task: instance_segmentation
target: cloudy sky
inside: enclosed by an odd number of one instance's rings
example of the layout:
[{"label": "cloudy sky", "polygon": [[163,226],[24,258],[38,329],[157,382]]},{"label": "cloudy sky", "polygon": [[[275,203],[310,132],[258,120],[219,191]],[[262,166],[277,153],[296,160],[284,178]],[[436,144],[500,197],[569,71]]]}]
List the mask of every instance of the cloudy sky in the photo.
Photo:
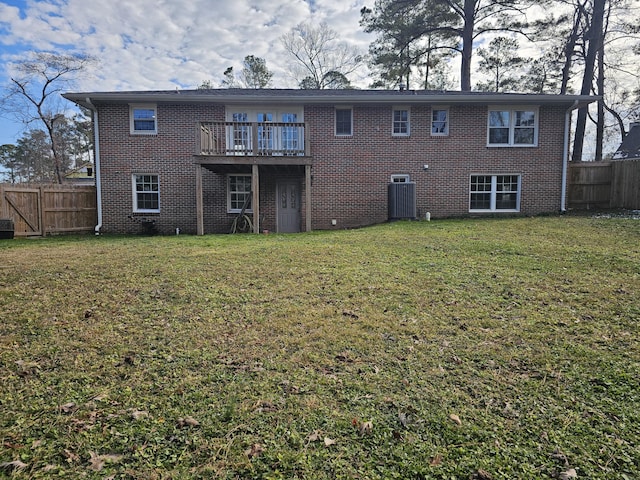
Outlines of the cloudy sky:
[{"label": "cloudy sky", "polygon": [[[270,70],[274,72],[274,87],[295,87],[295,82],[286,74],[288,60],[278,39],[300,22],[326,23],[338,33],[342,40],[365,53],[372,38],[360,29],[359,22],[361,6],[373,4],[373,0],[64,0],[0,0],[0,85],[5,86],[10,77],[10,62],[22,59],[28,51],[70,52],[90,54],[99,58],[99,64],[92,74],[80,79],[74,91],[100,91],[193,88],[207,80],[218,86],[225,68],[232,66],[238,72],[245,55],[254,55],[265,59]],[[23,126],[0,117],[0,145],[15,142]]]}]

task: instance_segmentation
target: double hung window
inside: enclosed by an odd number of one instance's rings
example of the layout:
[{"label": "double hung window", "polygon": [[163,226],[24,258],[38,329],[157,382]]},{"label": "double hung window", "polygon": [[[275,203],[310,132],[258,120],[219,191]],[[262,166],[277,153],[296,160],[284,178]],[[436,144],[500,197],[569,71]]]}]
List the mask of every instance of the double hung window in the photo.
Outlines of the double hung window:
[{"label": "double hung window", "polygon": [[227,193],[228,213],[239,213],[244,206],[246,212],[251,212],[252,178],[250,174],[241,174],[237,175],[229,175],[227,178]]},{"label": "double hung window", "polygon": [[353,128],[352,115],[352,108],[336,108],[335,113],[335,136],[351,136]]},{"label": "double hung window", "polygon": [[488,146],[536,146],[538,138],[538,113],[537,109],[527,108],[517,109],[490,108],[488,118]]},{"label": "double hung window", "polygon": [[470,211],[480,211],[484,212],[505,211],[514,212],[520,210],[520,198],[521,184],[519,175],[472,175],[470,182]]},{"label": "double hung window", "polygon": [[444,136],[448,135],[449,131],[449,109],[433,109],[431,116],[431,136]]},{"label": "double hung window", "polygon": [[392,132],[393,136],[410,136],[410,131],[409,110],[406,108],[393,108],[392,128]]},{"label": "double hung window", "polygon": [[158,175],[152,174],[134,174],[132,178],[133,190],[133,211],[137,213],[156,213],[160,211],[160,204],[159,199],[160,195],[159,188],[159,179]]},{"label": "double hung window", "polygon": [[157,134],[157,109],[155,105],[149,104],[143,105],[130,105],[130,133],[140,135]]}]

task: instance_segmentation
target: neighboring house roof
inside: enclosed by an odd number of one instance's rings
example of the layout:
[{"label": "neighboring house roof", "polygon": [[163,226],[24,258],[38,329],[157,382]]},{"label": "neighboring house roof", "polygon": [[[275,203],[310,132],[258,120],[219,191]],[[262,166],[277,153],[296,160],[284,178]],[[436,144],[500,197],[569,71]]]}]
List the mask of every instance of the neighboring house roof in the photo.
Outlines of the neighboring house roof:
[{"label": "neighboring house roof", "polygon": [[446,91],[408,90],[383,90],[331,89],[319,90],[293,89],[199,89],[193,90],[100,92],[66,93],[62,97],[91,109],[93,102],[119,102],[215,103],[258,104],[278,103],[349,104],[382,103],[395,104],[429,103],[436,104],[510,104],[533,105],[552,104],[577,107],[586,105],[595,101],[596,97],[585,95],[563,95]]},{"label": "neighboring house roof", "polygon": [[87,162],[68,172],[64,176],[67,181],[73,183],[84,183],[91,184],[95,182],[95,170],[92,162]]},{"label": "neighboring house roof", "polygon": [[640,158],[640,123],[631,123],[630,129],[612,158],[616,160],[636,159]]}]

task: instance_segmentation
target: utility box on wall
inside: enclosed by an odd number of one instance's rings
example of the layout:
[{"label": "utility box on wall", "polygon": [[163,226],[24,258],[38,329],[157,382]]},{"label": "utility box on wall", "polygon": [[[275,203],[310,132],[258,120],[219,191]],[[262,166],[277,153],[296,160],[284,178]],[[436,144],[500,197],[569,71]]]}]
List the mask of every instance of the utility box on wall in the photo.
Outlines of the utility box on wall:
[{"label": "utility box on wall", "polygon": [[12,219],[0,219],[0,239],[14,239],[14,223]]},{"label": "utility box on wall", "polygon": [[417,217],[416,204],[416,187],[415,182],[396,182],[388,184],[388,212],[389,220],[410,219],[414,219]]}]

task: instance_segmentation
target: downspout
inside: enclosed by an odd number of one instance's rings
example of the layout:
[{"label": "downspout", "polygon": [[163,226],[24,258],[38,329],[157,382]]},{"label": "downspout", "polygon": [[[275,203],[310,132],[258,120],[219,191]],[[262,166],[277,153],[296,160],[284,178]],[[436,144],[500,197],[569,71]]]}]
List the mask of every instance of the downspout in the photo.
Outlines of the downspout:
[{"label": "downspout", "polygon": [[101,188],[100,153],[99,130],[98,112],[96,107],[92,104],[91,100],[87,96],[86,101],[93,113],[94,135],[94,157],[95,163],[94,168],[95,172],[97,204],[97,224],[94,229],[95,235],[99,235],[102,227],[102,201]]},{"label": "downspout", "polygon": [[569,141],[570,131],[570,123],[572,112],[578,107],[579,101],[575,100],[572,106],[566,111],[565,116],[564,136],[563,155],[562,175],[561,196],[561,204],[560,209],[561,213],[566,213],[567,180],[568,170]]}]

